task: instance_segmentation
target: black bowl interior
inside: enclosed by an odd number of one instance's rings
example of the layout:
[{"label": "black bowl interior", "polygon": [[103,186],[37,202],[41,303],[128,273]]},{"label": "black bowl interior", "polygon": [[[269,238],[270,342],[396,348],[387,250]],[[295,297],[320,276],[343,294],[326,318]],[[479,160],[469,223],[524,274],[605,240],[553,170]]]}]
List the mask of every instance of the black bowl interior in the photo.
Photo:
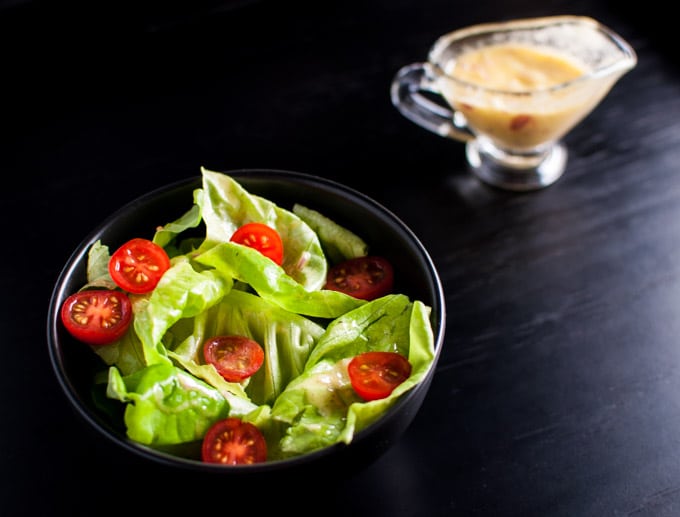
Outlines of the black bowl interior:
[{"label": "black bowl interior", "polygon": [[[86,237],[74,252],[61,272],[50,300],[47,331],[49,353],[55,373],[67,397],[79,414],[106,437],[129,451],[154,461],[177,467],[218,472],[223,475],[274,474],[283,469],[295,469],[301,474],[324,463],[332,464],[333,471],[341,474],[364,466],[376,459],[393,444],[413,420],[429,387],[434,369],[422,383],[399,400],[383,418],[358,434],[349,446],[340,444],[296,458],[248,466],[226,467],[211,465],[170,452],[157,450],[131,441],[125,435],[120,415],[112,415],[98,409],[92,396],[93,375],[104,368],[103,362],[88,347],[76,341],[63,329],[59,317],[59,309],[67,296],[76,291],[86,282],[87,251],[98,238],[112,249],[135,236],[152,237],[157,226],[174,220],[190,208],[193,202],[193,191],[201,186],[201,177],[193,177],[153,191],[127,204],[103,222]],[[442,287],[435,267],[427,252],[412,231],[392,213],[372,199],[350,188],[323,178],[290,171],[248,169],[224,172],[238,181],[250,192],[274,201],[280,207],[290,209],[296,202],[317,210],[360,235],[369,243],[372,253],[386,256],[395,266],[395,290],[422,301],[432,308],[431,319],[438,359],[445,329],[445,308]]]}]

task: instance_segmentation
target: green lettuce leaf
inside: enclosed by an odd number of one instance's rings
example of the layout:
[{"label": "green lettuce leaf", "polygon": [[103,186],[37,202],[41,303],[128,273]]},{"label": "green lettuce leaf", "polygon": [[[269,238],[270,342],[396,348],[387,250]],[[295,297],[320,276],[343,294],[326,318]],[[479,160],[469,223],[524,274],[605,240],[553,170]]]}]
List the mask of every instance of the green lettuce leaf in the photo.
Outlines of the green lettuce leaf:
[{"label": "green lettuce leaf", "polygon": [[168,342],[175,336],[166,334],[169,328],[180,319],[194,317],[219,302],[232,288],[233,280],[210,270],[200,272],[195,270],[185,256],[173,260],[171,268],[165,273],[150,296],[135,303],[134,329],[142,342],[146,366],[167,360],[164,339]]},{"label": "green lettuce leaf", "polygon": [[100,288],[105,289],[116,289],[117,287],[111,277],[108,268],[110,257],[109,247],[103,244],[98,240],[93,243],[88,251],[87,273],[87,284],[80,289]]},{"label": "green lettuce leaf", "polygon": [[293,212],[308,224],[318,234],[324,252],[331,264],[339,263],[349,259],[367,255],[369,250],[368,246],[364,240],[357,235],[317,211],[297,203],[292,208]]},{"label": "green lettuce leaf", "polygon": [[[198,191],[194,191],[194,205],[176,220],[159,227],[156,231],[153,237],[153,242],[164,248],[171,258],[172,257],[185,253],[189,250],[182,249],[182,246],[177,244],[177,237],[188,230],[199,227],[202,220],[200,207],[197,201],[200,197]],[[200,237],[199,241],[203,241]]]},{"label": "green lettuce leaf", "polygon": [[276,229],[281,236],[284,246],[284,260],[282,266],[285,273],[309,290],[318,289],[325,284],[328,266],[317,234],[303,221],[289,210],[285,210],[269,200],[249,193],[239,183],[229,176],[202,168],[203,180],[203,188],[198,201],[201,206],[202,217],[206,227],[206,237],[200,251],[203,251],[218,244],[228,242],[235,231],[244,224],[255,221],[264,223]]},{"label": "green lettuce leaf", "polygon": [[[434,352],[429,316],[430,309],[420,302],[410,302],[405,295],[389,295],[373,301],[338,318],[331,323],[310,356],[303,374],[291,382],[272,407],[271,417],[290,426],[275,450],[280,457],[294,456],[339,442],[350,443],[355,433],[376,421],[401,395],[421,382],[433,364]],[[347,372],[347,363],[356,355],[370,350],[393,351],[407,356],[413,369],[410,377],[396,388],[389,397],[364,403],[353,391]]]},{"label": "green lettuce leaf", "polygon": [[191,442],[202,439],[210,426],[217,421],[228,416],[230,406],[217,390],[180,369],[168,364],[155,364],[124,378],[114,366],[109,369],[108,396],[126,403],[124,418],[129,438],[143,444],[152,445],[167,445]]},{"label": "green lettuce leaf", "polygon": [[197,263],[217,269],[221,274],[232,277],[249,285],[263,298],[293,313],[322,318],[334,318],[367,302],[337,291],[327,290],[310,291],[286,274],[283,269],[254,249],[236,243],[224,243],[214,247],[195,257]]},{"label": "green lettuce leaf", "polygon": [[[322,326],[300,315],[289,312],[259,297],[244,291],[232,290],[221,302],[194,319],[194,325],[186,339],[170,352],[170,356],[225,394],[229,393],[243,397],[245,392],[248,399],[259,405],[273,403],[289,382],[301,373],[312,350],[325,330]],[[212,365],[206,365],[202,354],[204,342],[209,338],[221,335],[239,335],[251,338],[263,347],[265,354],[264,366],[242,384],[230,383],[222,378]]]},{"label": "green lettuce leaf", "polygon": [[117,367],[123,375],[129,375],[143,369],[147,366],[145,357],[144,348],[136,333],[130,328],[122,338],[108,345],[102,346],[91,346],[90,348],[103,360],[106,365]]}]

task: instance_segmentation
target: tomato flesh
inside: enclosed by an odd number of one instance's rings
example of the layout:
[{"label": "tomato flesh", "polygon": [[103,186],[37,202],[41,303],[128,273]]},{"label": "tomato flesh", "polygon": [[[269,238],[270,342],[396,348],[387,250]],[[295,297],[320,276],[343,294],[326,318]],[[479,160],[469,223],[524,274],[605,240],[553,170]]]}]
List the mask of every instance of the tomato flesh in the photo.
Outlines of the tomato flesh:
[{"label": "tomato flesh", "polygon": [[134,238],[124,244],[113,253],[109,262],[109,272],[115,283],[125,291],[136,294],[144,294],[153,290],[156,286],[165,272],[170,268],[170,259],[162,247],[149,240],[141,238]]},{"label": "tomato flesh", "polygon": [[267,453],[267,447],[265,439],[260,430],[253,424],[234,417],[230,417],[218,421],[209,428],[202,442],[202,458],[203,462],[227,465],[243,465],[259,463],[266,461]]},{"label": "tomato flesh", "polygon": [[60,314],[62,322],[69,333],[78,340],[93,345],[107,345],[117,340],[123,336],[129,327],[132,316],[131,302],[125,293],[112,290],[85,290],[71,295],[63,303]]},{"label": "tomato flesh", "polygon": [[253,375],[262,365],[264,361],[264,350],[257,342],[245,336],[230,335],[213,337],[205,341],[203,348],[204,357],[207,363],[212,364],[223,378],[230,382],[239,382]]},{"label": "tomato flesh", "polygon": [[409,377],[411,370],[411,366],[407,358],[397,352],[370,351],[357,355],[348,364],[348,373],[352,386],[357,394],[366,401],[382,399],[390,395],[396,387]]},{"label": "tomato flesh", "polygon": [[325,289],[339,291],[359,299],[372,300],[388,294],[392,291],[394,275],[392,265],[385,258],[376,256],[364,256],[354,258],[338,264],[329,269]]},{"label": "tomato flesh", "polygon": [[265,224],[257,222],[252,222],[243,225],[236,230],[230,239],[231,242],[241,244],[255,249],[272,260],[280,266],[283,262],[283,243],[280,235],[275,229]]}]

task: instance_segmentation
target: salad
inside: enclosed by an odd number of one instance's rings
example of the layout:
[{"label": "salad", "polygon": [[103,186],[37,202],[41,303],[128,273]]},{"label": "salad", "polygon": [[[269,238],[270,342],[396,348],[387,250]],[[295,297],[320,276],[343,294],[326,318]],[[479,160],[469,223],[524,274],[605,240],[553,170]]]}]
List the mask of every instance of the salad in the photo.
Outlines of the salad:
[{"label": "salad", "polygon": [[287,459],[339,443],[350,444],[355,434],[380,418],[397,399],[424,379],[436,358],[428,305],[392,291],[395,272],[386,258],[370,254],[364,239],[313,209],[296,203],[289,210],[249,192],[229,175],[202,168],[202,185],[194,191],[193,205],[178,219],[159,226],[150,240],[137,236],[112,252],[104,242],[97,241],[88,249],[87,284],[66,299],[60,311],[64,327],[102,359],[102,368],[93,385],[118,407],[127,436],[138,443],[164,450],[189,450],[192,459],[224,464],[255,463]]}]

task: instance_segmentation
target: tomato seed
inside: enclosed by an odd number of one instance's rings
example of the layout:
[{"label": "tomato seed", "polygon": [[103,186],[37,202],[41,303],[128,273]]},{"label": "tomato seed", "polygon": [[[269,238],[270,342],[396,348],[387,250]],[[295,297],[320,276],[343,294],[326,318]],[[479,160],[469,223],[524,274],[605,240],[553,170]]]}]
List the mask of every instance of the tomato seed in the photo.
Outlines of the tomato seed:
[{"label": "tomato seed", "polygon": [[72,317],[73,320],[80,325],[84,326],[87,325],[88,321],[88,317],[84,314],[74,314]]},{"label": "tomato seed", "polygon": [[138,272],[135,276],[135,281],[140,284],[149,281],[149,276],[142,272]]}]

